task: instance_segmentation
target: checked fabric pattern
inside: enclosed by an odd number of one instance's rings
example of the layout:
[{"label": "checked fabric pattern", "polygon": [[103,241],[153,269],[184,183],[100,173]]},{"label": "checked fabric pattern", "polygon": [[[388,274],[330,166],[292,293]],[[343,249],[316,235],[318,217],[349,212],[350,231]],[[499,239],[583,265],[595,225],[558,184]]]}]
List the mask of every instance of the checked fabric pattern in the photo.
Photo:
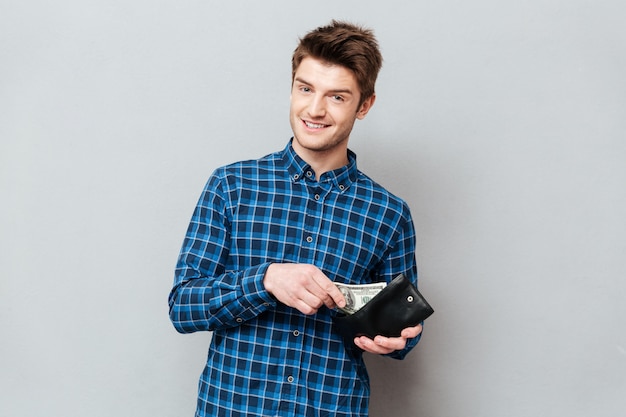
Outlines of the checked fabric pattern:
[{"label": "checked fabric pattern", "polygon": [[[349,151],[349,165],[323,175],[318,182],[310,167],[294,152],[290,142],[285,149],[257,160],[240,162],[217,169],[209,179],[192,216],[177,263],[174,285],[169,297],[170,317],[178,332],[212,331],[213,335],[205,369],[200,377],[197,416],[367,416],[370,381],[361,354],[345,349],[340,336],[333,331],[331,317],[335,312],[323,307],[315,315],[307,316],[276,301],[263,287],[263,275],[272,262],[310,263],[316,265],[333,281],[347,283],[366,283],[383,280],[389,281],[400,272],[417,282],[414,227],[407,205],[358,170],[355,155]],[[409,342],[406,349],[390,355],[401,360],[417,342],[419,337]]]}]

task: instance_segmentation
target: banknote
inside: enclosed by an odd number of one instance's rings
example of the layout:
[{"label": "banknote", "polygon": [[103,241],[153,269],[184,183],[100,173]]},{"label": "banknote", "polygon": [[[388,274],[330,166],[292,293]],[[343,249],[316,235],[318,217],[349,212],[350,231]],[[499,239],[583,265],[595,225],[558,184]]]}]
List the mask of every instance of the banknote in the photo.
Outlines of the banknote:
[{"label": "banknote", "polygon": [[335,283],[338,288],[342,293],[346,301],[346,304],[344,308],[339,309],[346,314],[353,314],[364,306],[368,302],[386,286],[386,282],[377,282],[379,283],[367,284],[351,284]]}]

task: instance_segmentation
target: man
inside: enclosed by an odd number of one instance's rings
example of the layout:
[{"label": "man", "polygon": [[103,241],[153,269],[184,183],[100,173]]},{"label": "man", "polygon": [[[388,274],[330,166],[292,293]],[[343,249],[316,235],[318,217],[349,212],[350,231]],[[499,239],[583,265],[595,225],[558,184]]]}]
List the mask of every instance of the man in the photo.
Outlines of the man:
[{"label": "man", "polygon": [[192,217],[177,264],[175,283],[169,298],[171,320],[178,332],[213,331],[206,367],[200,379],[196,416],[364,416],[368,415],[369,380],[362,357],[363,351],[402,359],[419,340],[421,325],[403,330],[401,337],[354,338],[358,350],[346,345],[333,327],[332,318],[346,301],[334,283],[360,284],[392,279],[401,272],[416,282],[414,226],[407,205],[356,169],[356,157],[347,147],[354,122],[365,117],[375,102],[374,84],[383,61],[372,31],[334,20],[330,25],[316,29],[302,38],[293,55],[290,121],[294,136],[283,150],[257,160],[236,163],[217,169],[208,181]]}]

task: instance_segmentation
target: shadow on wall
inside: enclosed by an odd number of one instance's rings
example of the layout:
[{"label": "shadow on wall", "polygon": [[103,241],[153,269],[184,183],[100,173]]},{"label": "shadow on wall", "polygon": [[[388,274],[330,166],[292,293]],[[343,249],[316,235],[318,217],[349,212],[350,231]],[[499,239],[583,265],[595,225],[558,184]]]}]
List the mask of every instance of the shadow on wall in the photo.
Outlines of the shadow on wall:
[{"label": "shadow on wall", "polygon": [[439,273],[438,266],[441,248],[436,248],[443,236],[448,236],[451,230],[440,230],[447,222],[438,221],[443,212],[437,208],[449,199],[447,194],[456,186],[448,177],[449,173],[445,171],[448,161],[432,145],[427,138],[411,140],[410,146],[403,146],[400,140],[392,143],[375,139],[372,133],[357,137],[351,148],[357,153],[359,169],[389,190],[406,201],[411,210],[417,234],[417,258],[420,287],[427,299],[433,304],[435,315],[427,320],[424,338],[404,360],[396,360],[380,356],[366,354],[365,359],[370,377],[371,386],[370,417],[412,417],[416,415],[428,415],[429,402],[427,398],[435,389],[431,376],[442,368],[433,362],[433,357],[428,346],[436,345],[442,336],[443,327],[446,308],[442,291],[445,281],[433,277]]},{"label": "shadow on wall", "polygon": [[365,354],[365,359],[370,377],[371,388],[370,409],[370,417],[377,417],[390,416],[401,417],[416,416],[416,398],[424,391],[421,387],[426,384],[427,375],[423,372],[425,356],[419,354],[420,344],[402,361],[380,356]]}]

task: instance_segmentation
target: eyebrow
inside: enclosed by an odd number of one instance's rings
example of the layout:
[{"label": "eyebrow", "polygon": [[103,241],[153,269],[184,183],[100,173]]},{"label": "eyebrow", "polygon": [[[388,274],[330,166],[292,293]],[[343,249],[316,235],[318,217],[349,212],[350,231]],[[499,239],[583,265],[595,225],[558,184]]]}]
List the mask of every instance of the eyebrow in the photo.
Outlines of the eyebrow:
[{"label": "eyebrow", "polygon": [[[348,89],[334,89],[327,92],[335,94],[337,94],[337,93],[353,95],[354,94],[352,90]],[[300,77],[296,77],[293,81],[297,82],[310,86],[314,85]]]}]

